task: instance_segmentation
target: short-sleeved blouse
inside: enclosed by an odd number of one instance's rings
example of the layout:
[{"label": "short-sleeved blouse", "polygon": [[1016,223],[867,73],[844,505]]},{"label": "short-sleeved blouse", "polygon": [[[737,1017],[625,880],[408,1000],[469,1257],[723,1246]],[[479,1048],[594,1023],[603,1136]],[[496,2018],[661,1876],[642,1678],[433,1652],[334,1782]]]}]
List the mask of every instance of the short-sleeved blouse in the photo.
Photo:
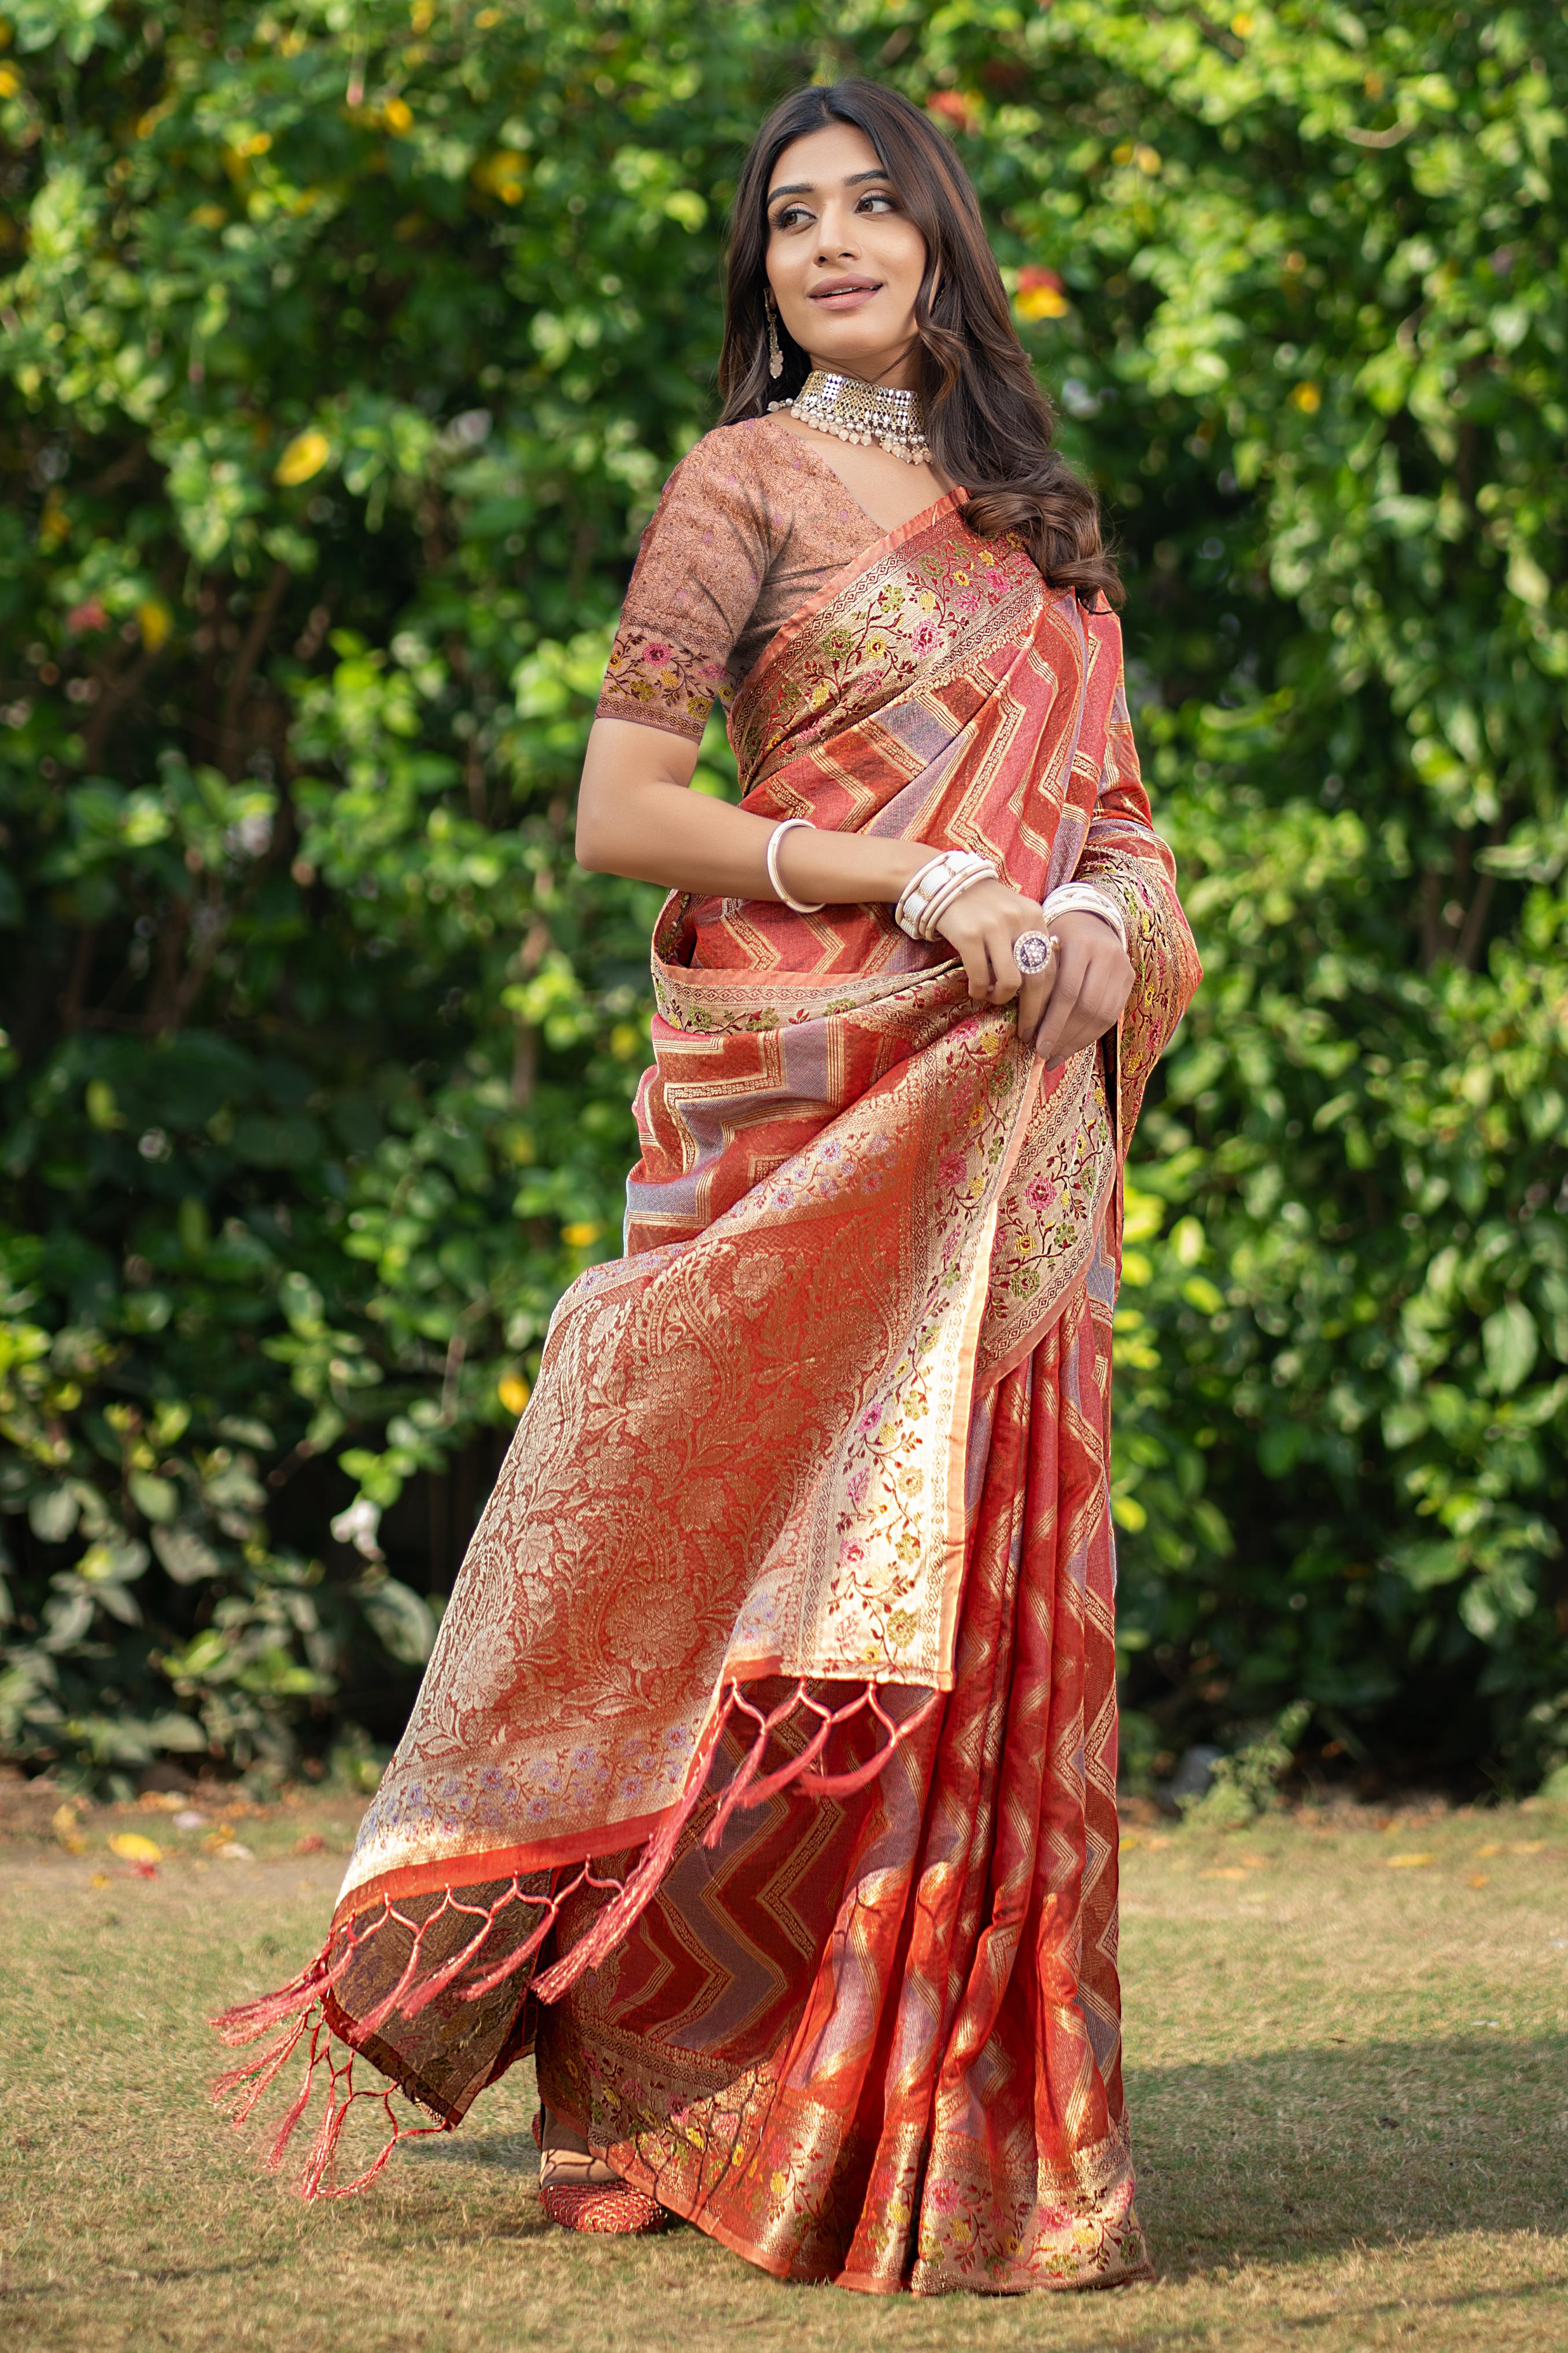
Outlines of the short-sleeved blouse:
[{"label": "short-sleeved blouse", "polygon": [[822,456],[776,419],[763,417],[716,428],[697,443],[672,472],[641,541],[596,712],[700,741],[715,694],[728,706],[779,626],[882,533]]}]

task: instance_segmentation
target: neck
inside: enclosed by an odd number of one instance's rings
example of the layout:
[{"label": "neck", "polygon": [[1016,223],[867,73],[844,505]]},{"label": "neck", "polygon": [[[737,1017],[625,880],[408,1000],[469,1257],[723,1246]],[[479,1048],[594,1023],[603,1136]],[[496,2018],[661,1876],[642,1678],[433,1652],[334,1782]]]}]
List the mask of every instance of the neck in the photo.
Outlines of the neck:
[{"label": "neck", "polygon": [[807,353],[812,370],[838,375],[877,388],[909,390],[919,389],[918,347],[912,342],[892,354],[871,355],[853,362]]}]

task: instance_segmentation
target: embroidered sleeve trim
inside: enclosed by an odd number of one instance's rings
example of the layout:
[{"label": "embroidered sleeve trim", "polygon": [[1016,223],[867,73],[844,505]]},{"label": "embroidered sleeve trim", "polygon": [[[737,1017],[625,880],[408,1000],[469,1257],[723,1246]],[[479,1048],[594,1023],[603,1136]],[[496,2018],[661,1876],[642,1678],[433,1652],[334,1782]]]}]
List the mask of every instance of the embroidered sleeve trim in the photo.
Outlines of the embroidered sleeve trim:
[{"label": "embroidered sleeve trim", "polygon": [[613,644],[596,715],[632,721],[700,742],[710,707],[724,678],[723,665],[711,658],[696,654],[667,636],[633,622],[623,621]]}]

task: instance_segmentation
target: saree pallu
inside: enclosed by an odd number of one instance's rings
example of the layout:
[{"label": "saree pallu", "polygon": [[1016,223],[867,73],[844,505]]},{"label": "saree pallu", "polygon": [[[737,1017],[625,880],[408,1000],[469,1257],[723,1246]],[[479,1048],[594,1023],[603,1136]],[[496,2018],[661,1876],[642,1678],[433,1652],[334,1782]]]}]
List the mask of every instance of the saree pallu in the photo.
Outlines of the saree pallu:
[{"label": "saree pallu", "polygon": [[[542,2094],[632,2181],[773,2274],[881,2291],[1102,2284],[1144,2272],[1121,2088],[1116,1934],[1114,1555],[1107,1472],[1121,1166],[1146,1080],[1199,976],[1168,853],[1152,831],[1128,724],[1116,620],[1048,589],[1019,544],[978,538],[951,496],[878,543],[780,629],[737,697],[730,723],[748,810],[981,851],[1032,898],[1076,875],[1110,892],[1125,918],[1137,980],[1118,1031],[1051,1074],[1017,1040],[1014,1011],[976,1008],[946,947],[909,943],[885,910],[672,897],[654,934],[655,1062],[640,1087],[624,1255],[583,1275],[554,1313],[536,1385],[448,1605],[410,1725],[363,1821],[324,1949],[294,1983],[226,2015],[231,2041],[284,2029],[271,2049],[223,2080],[244,2116],[297,2052],[306,2076],[273,2145],[277,2164],[323,2077],[327,2097],[303,2174],[308,2196],[362,2188],[409,2131],[391,2100],[398,2086],[449,2129],[519,2055],[535,2048]],[[357,2180],[332,2179],[343,2120],[363,2098],[384,2106],[391,2135]]]}]

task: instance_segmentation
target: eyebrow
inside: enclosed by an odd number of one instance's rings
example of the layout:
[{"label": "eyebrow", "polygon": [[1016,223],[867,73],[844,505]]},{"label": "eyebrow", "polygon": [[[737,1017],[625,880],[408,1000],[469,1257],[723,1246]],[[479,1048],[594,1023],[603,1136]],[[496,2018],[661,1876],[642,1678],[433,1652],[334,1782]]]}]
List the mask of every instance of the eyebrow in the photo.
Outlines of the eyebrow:
[{"label": "eyebrow", "polygon": [[[782,196],[815,193],[816,184],[809,183],[785,184],[773,189],[767,197],[766,204],[771,205]],[[841,185],[848,188],[875,179],[890,183],[891,174],[884,169],[879,168],[848,175]]]}]

